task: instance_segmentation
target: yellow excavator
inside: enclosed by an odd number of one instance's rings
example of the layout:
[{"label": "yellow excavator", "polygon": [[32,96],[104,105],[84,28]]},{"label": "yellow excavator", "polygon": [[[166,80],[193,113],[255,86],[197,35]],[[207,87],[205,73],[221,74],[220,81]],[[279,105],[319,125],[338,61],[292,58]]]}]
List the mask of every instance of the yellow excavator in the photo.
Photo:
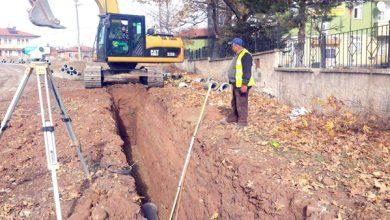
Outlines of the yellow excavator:
[{"label": "yellow excavator", "polygon": [[[100,19],[95,42],[94,51],[94,63],[88,63],[84,72],[84,80],[86,88],[93,88],[102,87],[105,83],[122,82],[128,82],[136,78],[142,83],[150,87],[161,87],[164,85],[161,71],[154,72],[149,71],[145,68],[136,69],[137,64],[142,63],[174,63],[183,62],[184,58],[184,51],[182,39],[171,35],[155,34],[153,28],[146,31],[145,22],[145,17],[136,15],[120,14],[117,0],[94,0],[99,8],[100,12],[99,17]],[[32,7],[29,11],[29,17],[32,23],[38,26],[43,26],[58,29],[64,28],[54,16],[47,1],[48,0],[29,0]]]}]

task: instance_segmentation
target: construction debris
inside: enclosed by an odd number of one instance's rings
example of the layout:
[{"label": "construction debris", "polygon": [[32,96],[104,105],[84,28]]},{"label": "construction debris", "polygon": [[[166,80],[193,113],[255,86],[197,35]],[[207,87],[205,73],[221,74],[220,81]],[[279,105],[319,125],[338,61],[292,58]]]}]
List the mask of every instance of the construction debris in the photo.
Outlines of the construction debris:
[{"label": "construction debris", "polygon": [[188,84],[184,82],[180,82],[178,86],[180,88],[187,88],[190,86]]},{"label": "construction debris", "polygon": [[299,116],[303,116],[309,113],[309,111],[304,107],[300,107],[302,108],[295,108],[291,111],[290,118],[292,120],[296,120]]}]

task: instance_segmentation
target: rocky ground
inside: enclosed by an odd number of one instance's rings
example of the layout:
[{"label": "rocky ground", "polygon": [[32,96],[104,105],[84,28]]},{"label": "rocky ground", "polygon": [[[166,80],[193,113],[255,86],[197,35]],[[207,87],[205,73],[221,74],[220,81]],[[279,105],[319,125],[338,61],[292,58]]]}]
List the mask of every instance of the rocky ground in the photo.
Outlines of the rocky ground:
[{"label": "rocky ground", "polygon": [[[318,100],[318,108],[295,121],[289,118],[292,108],[253,91],[250,97],[250,125],[244,129],[238,129],[235,124],[225,124],[220,122],[229,112],[230,93],[213,92],[208,103],[205,118],[196,141],[178,213],[179,219],[386,219],[390,217],[389,178],[389,161],[390,131],[375,123],[375,118],[360,119],[353,114],[339,102],[331,97],[327,100]],[[58,153],[60,162],[59,181],[64,216],[74,219],[140,219],[139,202],[153,201],[158,207],[161,220],[168,218],[187,148],[206,92],[201,84],[191,81],[198,76],[192,75],[178,81],[169,81],[164,89],[146,89],[140,85],[117,85],[102,89],[84,90],[80,82],[61,80],[59,86],[74,123],[75,130],[83,147],[83,151],[94,175],[90,182],[85,179],[74,150],[69,146],[69,142],[62,124],[58,119],[56,132]],[[50,177],[47,169],[41,135],[35,85],[30,83],[29,92],[23,99],[11,122],[11,126],[2,137],[0,171],[3,176],[0,181],[0,218],[15,218],[50,219],[54,217]],[[5,92],[0,101],[0,113],[2,117],[13,93]],[[178,89],[179,81],[188,81],[191,87]]]}]

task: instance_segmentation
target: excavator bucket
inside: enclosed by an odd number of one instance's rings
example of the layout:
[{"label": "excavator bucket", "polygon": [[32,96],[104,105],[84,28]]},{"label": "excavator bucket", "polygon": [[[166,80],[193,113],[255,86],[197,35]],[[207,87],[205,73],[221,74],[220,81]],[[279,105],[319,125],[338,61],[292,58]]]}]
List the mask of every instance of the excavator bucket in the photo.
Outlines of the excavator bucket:
[{"label": "excavator bucket", "polygon": [[34,25],[46,27],[57,29],[64,29],[65,27],[61,25],[59,20],[55,18],[52,12],[47,0],[29,0],[30,3],[32,7],[29,11],[29,18],[30,20]]}]

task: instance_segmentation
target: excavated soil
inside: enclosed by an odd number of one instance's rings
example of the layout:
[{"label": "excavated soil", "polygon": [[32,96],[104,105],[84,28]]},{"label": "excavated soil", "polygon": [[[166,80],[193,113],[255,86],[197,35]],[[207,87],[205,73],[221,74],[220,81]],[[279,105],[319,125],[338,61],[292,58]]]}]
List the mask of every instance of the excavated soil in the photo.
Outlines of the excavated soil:
[{"label": "excavated soil", "polygon": [[[209,131],[214,129],[210,122],[218,120],[221,116],[215,107],[207,110],[205,125],[200,131],[201,135],[196,140],[195,148],[179,208],[178,219],[207,219],[217,215],[222,219],[265,219],[277,217],[281,219],[304,219],[304,208],[309,202],[305,195],[301,194],[286,186],[281,186],[279,182],[261,174],[251,176],[260,170],[279,163],[275,158],[260,158],[268,164],[253,166],[245,162],[245,156],[240,154],[240,146],[237,139],[233,140],[231,134],[234,130],[227,130],[220,133],[221,137],[211,137]],[[146,90],[141,86],[115,86],[110,88],[109,92],[113,98],[123,131],[126,138],[132,159],[136,163],[139,176],[145,186],[144,194],[159,206],[160,219],[168,219],[179,176],[187,150],[192,132],[198,117],[200,105],[175,108],[170,104],[176,101],[175,88],[167,88],[163,90],[154,89]],[[260,195],[254,195],[254,181],[259,184],[257,190]],[[218,143],[214,143],[212,139],[219,139]],[[283,211],[279,210],[277,206],[283,207]],[[237,163],[237,168],[233,164]]]},{"label": "excavated soil", "polygon": [[[178,211],[178,219],[385,219],[389,217],[389,169],[389,131],[345,120],[352,120],[351,115],[333,118],[312,114],[292,122],[288,116],[291,109],[259,94],[252,93],[250,101],[250,125],[244,129],[237,128],[235,124],[225,124],[220,122],[229,112],[229,93],[212,93],[199,134],[195,141],[194,149]],[[80,82],[60,80],[59,86],[93,175],[90,181],[85,179],[74,149],[70,147],[62,122],[56,116],[56,130],[57,146],[60,164],[59,181],[64,216],[71,219],[141,219],[140,204],[151,201],[157,205],[160,219],[168,219],[190,139],[197,120],[205,92],[201,86],[193,84],[190,88],[177,89],[177,82],[169,83],[162,89],[146,89],[140,85],[116,85],[101,89],[84,90]],[[23,218],[42,219],[55,219],[50,177],[47,169],[40,128],[35,85],[30,83],[27,94],[23,97],[9,128],[1,139],[0,184],[0,218],[15,219]],[[0,116],[3,116],[12,94],[8,92],[0,101]]]},{"label": "excavated soil", "polygon": [[[301,122],[291,122],[285,114],[291,110],[274,111],[278,108],[287,108],[276,102],[257,94],[252,95],[251,107],[252,123],[247,129],[239,129],[234,125],[226,125],[220,122],[229,111],[229,93],[212,93],[204,120],[195,143],[194,150],[179,208],[178,219],[338,219],[380,218],[386,218],[388,205],[385,194],[387,190],[388,170],[385,166],[387,159],[382,160],[379,155],[388,155],[389,131],[372,129],[368,135],[355,129],[338,132],[329,138],[327,130],[320,127],[313,127],[309,136],[315,147],[305,146],[305,141],[295,126]],[[141,86],[131,85],[113,86],[108,89],[114,103],[116,113],[121,125],[122,135],[126,140],[131,159],[136,165],[138,180],[142,180],[142,192],[145,197],[158,205],[160,219],[168,219],[180,174],[193,130],[206,92],[193,84],[190,89],[178,89],[174,84],[161,89],[153,89],[147,90]],[[355,141],[361,144],[362,149],[346,150],[341,154],[337,152],[338,146],[354,145]],[[341,155],[361,154],[358,164],[354,165],[355,160]],[[306,119],[308,124],[320,124],[320,116]],[[369,172],[366,168],[376,172],[372,175],[362,175]],[[367,143],[378,148],[367,150]],[[345,138],[349,132],[356,137]],[[354,181],[365,181],[365,186]],[[340,140],[337,135],[345,137]],[[360,194],[355,190],[360,188]],[[283,137],[287,139],[277,141]],[[365,155],[360,151],[367,151]],[[290,134],[294,134],[292,140]]]}]

